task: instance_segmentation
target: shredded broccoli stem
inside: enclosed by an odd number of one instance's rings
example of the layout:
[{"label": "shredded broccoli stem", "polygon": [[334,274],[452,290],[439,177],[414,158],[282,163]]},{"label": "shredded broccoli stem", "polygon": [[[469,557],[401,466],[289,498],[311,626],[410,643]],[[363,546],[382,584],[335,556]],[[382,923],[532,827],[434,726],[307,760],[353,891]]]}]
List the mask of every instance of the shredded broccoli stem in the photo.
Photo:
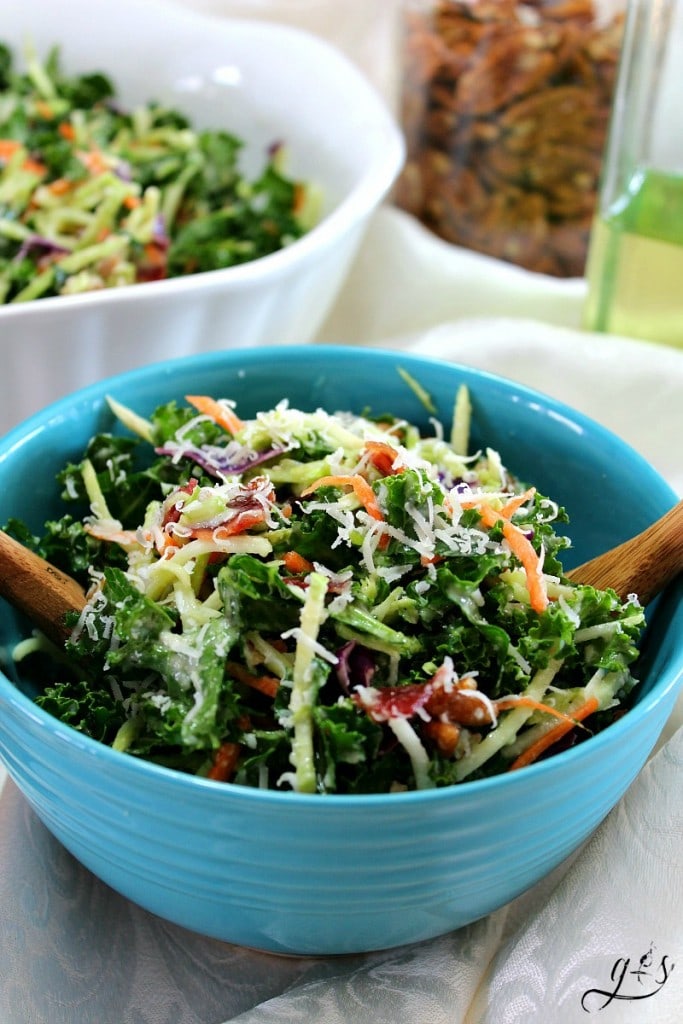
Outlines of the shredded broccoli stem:
[{"label": "shredded broccoli stem", "polygon": [[[533,708],[522,706],[509,711],[500,717],[497,726],[488,733],[484,739],[457,763],[455,773],[457,781],[461,781],[479,768],[496,753],[515,740],[517,733],[533,713]],[[541,700],[562,666],[562,659],[552,659],[546,667],[537,672],[521,695],[537,701]]]},{"label": "shredded broccoli stem", "polygon": [[109,509],[105,498],[97,478],[97,474],[92,463],[89,459],[84,459],[81,468],[81,472],[83,481],[90,504],[91,511],[94,517],[99,521],[112,523],[116,522]]},{"label": "shredded broccoli stem", "polygon": [[432,414],[436,414],[436,409],[432,397],[420,384],[405,368],[398,366],[397,371],[400,376],[411,389],[427,411]]},{"label": "shredded broccoli stem", "polygon": [[126,720],[119,729],[112,743],[112,748],[117,751],[124,752],[129,748],[135,739],[139,731],[139,721],[135,718],[131,718]]},{"label": "shredded broccoli stem", "polygon": [[312,671],[314,660],[314,650],[311,642],[316,640],[320,625],[325,615],[326,578],[321,573],[310,573],[309,586],[301,614],[301,631],[296,646],[293,674],[293,682],[290,706],[293,718],[294,734],[290,759],[295,769],[295,789],[300,792],[313,793],[316,789],[313,737],[312,707],[315,701],[315,689],[312,678]]},{"label": "shredded broccoli stem", "polygon": [[462,385],[457,389],[450,443],[456,453],[463,455],[467,454],[469,447],[470,425],[472,408],[468,389],[466,385]]},{"label": "shredded broccoli stem", "polygon": [[115,399],[111,396],[107,396],[107,402],[112,411],[121,423],[144,440],[152,444],[154,440],[154,429],[152,423],[148,420],[142,417]]},{"label": "shredded broccoli stem", "polygon": [[263,663],[267,669],[281,679],[285,678],[291,671],[291,656],[280,653],[276,648],[256,632],[250,632],[246,638],[248,642],[263,659]]}]

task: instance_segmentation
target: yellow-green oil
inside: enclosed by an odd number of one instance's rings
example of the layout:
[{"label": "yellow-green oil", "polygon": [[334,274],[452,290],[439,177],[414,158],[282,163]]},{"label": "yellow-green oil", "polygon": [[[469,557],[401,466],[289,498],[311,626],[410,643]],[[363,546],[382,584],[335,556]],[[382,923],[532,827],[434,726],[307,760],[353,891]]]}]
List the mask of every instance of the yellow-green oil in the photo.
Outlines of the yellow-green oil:
[{"label": "yellow-green oil", "polygon": [[635,176],[630,191],[594,222],[586,271],[588,294],[584,315],[584,328],[683,346],[683,176],[647,170]]}]

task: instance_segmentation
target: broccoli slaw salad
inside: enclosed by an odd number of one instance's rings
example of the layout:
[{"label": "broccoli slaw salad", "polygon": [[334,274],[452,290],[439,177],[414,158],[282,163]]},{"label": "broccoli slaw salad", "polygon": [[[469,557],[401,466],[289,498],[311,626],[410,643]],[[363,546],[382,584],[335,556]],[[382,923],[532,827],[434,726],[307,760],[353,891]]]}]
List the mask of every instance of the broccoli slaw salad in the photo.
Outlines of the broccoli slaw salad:
[{"label": "broccoli slaw salad", "polygon": [[[394,792],[448,786],[519,769],[582,741],[622,715],[636,681],[631,672],[645,616],[639,602],[568,581],[562,567],[564,509],[515,478],[491,448],[468,454],[472,397],[464,386],[455,395],[452,427],[430,418],[427,432],[388,413],[303,411],[285,401],[244,420],[233,400],[197,394],[160,406],[148,420],[110,397],[118,429],[92,438],[81,460],[64,467],[58,478],[67,510],[37,538],[15,519],[6,530],[85,583],[89,598],[62,652],[37,633],[16,646],[15,660],[49,659],[53,682],[35,698],[40,707],[112,748],[184,772],[245,786],[323,794]],[[429,398],[406,373],[404,379],[428,406]]]},{"label": "broccoli slaw salad", "polygon": [[228,268],[276,252],[302,236],[317,221],[319,196],[310,184],[290,179],[283,170],[287,151],[279,140],[273,140],[258,178],[248,179],[239,167],[244,141],[224,129],[198,130],[182,112],[152,100],[129,111],[122,107],[111,79],[100,71],[68,75],[62,68],[57,47],[42,61],[30,45],[26,49],[25,71],[18,71],[10,48],[0,42],[0,306],[55,296],[64,296]]}]

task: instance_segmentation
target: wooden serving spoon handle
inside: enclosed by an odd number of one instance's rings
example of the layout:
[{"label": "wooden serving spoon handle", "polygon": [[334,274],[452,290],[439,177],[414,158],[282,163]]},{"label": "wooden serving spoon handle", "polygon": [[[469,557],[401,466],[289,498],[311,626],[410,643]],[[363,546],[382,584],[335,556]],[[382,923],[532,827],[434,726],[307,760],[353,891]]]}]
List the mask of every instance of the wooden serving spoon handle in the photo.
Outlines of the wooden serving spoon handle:
[{"label": "wooden serving spoon handle", "polygon": [[646,605],[683,570],[683,500],[677,503],[672,509],[640,534],[605,553],[575,568],[567,574],[570,580],[603,589],[613,588],[623,601],[633,592],[637,595],[641,604]]},{"label": "wooden serving spoon handle", "polygon": [[84,607],[86,598],[83,589],[75,580],[0,530],[0,594],[14,606],[22,611],[54,642],[61,646],[71,633],[64,623],[66,613],[70,611],[80,612]]}]

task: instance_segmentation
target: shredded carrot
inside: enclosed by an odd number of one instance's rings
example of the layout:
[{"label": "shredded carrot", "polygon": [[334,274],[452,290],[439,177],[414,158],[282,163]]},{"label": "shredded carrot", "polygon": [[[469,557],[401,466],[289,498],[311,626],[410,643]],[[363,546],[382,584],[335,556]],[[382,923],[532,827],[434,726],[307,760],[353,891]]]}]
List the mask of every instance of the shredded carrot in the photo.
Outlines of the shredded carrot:
[{"label": "shredded carrot", "polygon": [[579,723],[598,709],[599,705],[596,697],[591,697],[572,714],[569,721],[563,721],[555,726],[533,743],[515,759],[508,770],[512,771],[527,766],[536,760],[547,750],[561,739]]},{"label": "shredded carrot", "polygon": [[64,121],[59,124],[58,129],[59,134],[65,139],[72,142],[75,138],[75,130],[70,121]]},{"label": "shredded carrot", "polygon": [[313,563],[295,551],[286,551],[282,557],[283,563],[288,572],[295,574],[299,574],[311,572],[314,568]]},{"label": "shredded carrot", "polygon": [[22,169],[28,172],[41,176],[45,174],[47,170],[46,166],[41,162],[32,158],[28,158],[23,162]]},{"label": "shredded carrot", "polygon": [[372,488],[365,478],[357,474],[347,476],[335,475],[322,477],[302,491],[302,496],[305,496],[324,486],[331,486],[340,487],[351,486],[358,499],[372,518],[378,521],[384,521],[384,517]]},{"label": "shredded carrot", "polygon": [[178,537],[174,534],[162,531],[161,536],[157,535],[154,541],[157,552],[161,556],[170,554],[170,549],[180,547],[182,543]]},{"label": "shredded carrot", "polygon": [[201,413],[212,419],[230,433],[234,435],[240,431],[244,425],[243,421],[226,405],[208,396],[192,395],[187,395],[185,399]]},{"label": "shredded carrot", "polygon": [[[21,149],[25,147],[17,140],[9,138],[0,138],[0,160],[6,162]],[[43,163],[33,158],[27,156],[22,165],[22,169],[38,175],[43,175],[47,169]]]},{"label": "shredded carrot", "polygon": [[40,117],[47,120],[53,119],[54,115],[53,109],[48,102],[42,100],[38,100],[35,105],[35,108]]},{"label": "shredded carrot", "polygon": [[434,554],[430,556],[424,555],[420,556],[420,564],[424,567],[431,565],[437,564],[443,561],[444,556]]},{"label": "shredded carrot", "polygon": [[[155,267],[165,265],[166,261],[166,253],[164,249],[155,242],[146,243],[144,247],[145,262],[150,265]],[[131,196],[124,199],[124,205],[129,206],[128,200],[135,200],[136,197]]]},{"label": "shredded carrot", "polygon": [[53,195],[58,196],[63,195],[70,191],[73,187],[73,182],[72,182],[65,178],[61,177],[54,180],[47,185],[47,188]]},{"label": "shredded carrot", "polygon": [[206,777],[216,781],[228,781],[233,774],[236,767],[240,751],[239,745],[233,742],[224,742],[218,749],[215,754],[213,763]]},{"label": "shredded carrot", "polygon": [[22,146],[20,142],[11,138],[0,138],[0,159],[7,160],[11,158]]},{"label": "shredded carrot", "polygon": [[511,516],[535,491],[531,489],[523,495],[516,496],[508,501],[501,510],[495,510],[484,498],[462,503],[463,508],[478,508],[483,524],[489,529],[502,522],[502,532],[512,551],[521,563],[525,573],[531,608],[539,614],[547,608],[549,602],[546,585],[542,575],[540,559],[533,546],[522,530],[511,521]]},{"label": "shredded carrot", "polygon": [[464,509],[479,508],[482,510],[482,517],[492,518],[491,526],[499,519],[511,519],[512,515],[535,494],[535,488],[530,488],[522,494],[513,496],[503,505],[501,509],[495,510],[489,503],[485,495],[482,495],[474,499],[462,501],[460,506]]},{"label": "shredded carrot", "polygon": [[564,713],[549,705],[528,697],[521,696],[517,697],[502,698],[493,702],[497,711],[503,711],[512,709],[519,706],[528,707],[538,710],[553,716],[569,724],[572,728],[576,723],[575,718],[571,715]]},{"label": "shredded carrot", "polygon": [[369,456],[370,460],[377,470],[384,476],[395,475],[404,471],[404,467],[393,468],[398,455],[397,449],[385,442],[368,440],[364,446]]},{"label": "shredded carrot", "polygon": [[78,152],[77,155],[81,161],[85,166],[92,176],[104,173],[108,169],[107,164],[102,153],[97,149],[90,149],[92,150]]},{"label": "shredded carrot", "polygon": [[124,198],[123,202],[123,206],[128,209],[133,209],[141,205],[141,200],[139,196],[133,195],[129,195]]},{"label": "shredded carrot", "polygon": [[97,522],[92,523],[87,523],[83,526],[85,532],[99,540],[107,542],[116,543],[124,547],[130,547],[139,544],[136,531],[130,530],[119,530],[105,526]]},{"label": "shredded carrot", "polygon": [[503,507],[500,514],[504,516],[505,519],[510,519],[515,512],[534,496],[536,489],[532,487],[522,494],[516,496],[508,500]]},{"label": "shredded carrot", "polygon": [[369,515],[377,521],[384,521],[384,517],[371,486],[364,477],[355,474],[352,479],[352,485],[355,495],[362,504]]},{"label": "shredded carrot", "polygon": [[240,682],[249,687],[271,698],[275,697],[280,686],[280,680],[276,677],[265,674],[258,676],[250,672],[241,665],[233,662],[228,662],[227,667],[228,671]]},{"label": "shredded carrot", "polygon": [[549,602],[546,585],[542,575],[540,558],[529,540],[519,528],[507,520],[502,531],[513,552],[521,562],[525,572],[528,592],[531,606],[533,610],[540,614],[548,607]]},{"label": "shredded carrot", "polygon": [[[363,507],[370,517],[379,522],[384,522],[384,516],[371,486],[365,478],[358,474],[346,476],[336,475],[322,477],[302,491],[302,497],[312,493],[320,487],[325,486],[334,486],[339,487],[350,486]],[[385,549],[389,542],[389,534],[383,534],[379,539],[378,545],[380,549]]]},{"label": "shredded carrot", "polygon": [[265,518],[264,509],[260,508],[249,509],[239,512],[230,519],[225,522],[213,527],[199,527],[192,529],[192,537],[198,540],[209,541],[214,540],[218,541],[244,532],[251,528],[264,522]]}]

